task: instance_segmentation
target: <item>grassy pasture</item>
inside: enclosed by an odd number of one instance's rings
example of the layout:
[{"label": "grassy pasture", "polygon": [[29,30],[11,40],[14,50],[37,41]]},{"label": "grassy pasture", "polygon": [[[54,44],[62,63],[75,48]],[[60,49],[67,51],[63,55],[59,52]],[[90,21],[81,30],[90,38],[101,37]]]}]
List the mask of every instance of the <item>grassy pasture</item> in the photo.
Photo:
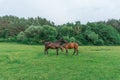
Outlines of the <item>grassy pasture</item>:
[{"label": "grassy pasture", "polygon": [[65,55],[65,51],[63,52],[59,51],[59,55],[57,57],[56,55],[56,51],[54,50],[49,50],[49,54],[47,55],[45,55],[43,54],[44,50],[44,46],[36,45],[28,45],[13,43],[0,43],[0,80],[120,80],[120,46],[80,46],[79,49],[79,55],[77,56],[73,56],[72,54],[73,50],[69,50],[69,55],[67,56]]}]

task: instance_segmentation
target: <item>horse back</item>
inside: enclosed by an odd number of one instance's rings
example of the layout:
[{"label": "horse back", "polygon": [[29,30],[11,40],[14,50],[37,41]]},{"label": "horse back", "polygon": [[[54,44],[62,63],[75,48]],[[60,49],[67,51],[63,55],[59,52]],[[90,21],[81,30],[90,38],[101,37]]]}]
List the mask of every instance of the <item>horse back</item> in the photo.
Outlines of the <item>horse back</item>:
[{"label": "horse back", "polygon": [[78,48],[78,44],[76,43],[68,43],[64,45],[64,47],[69,49],[76,48],[77,49]]}]

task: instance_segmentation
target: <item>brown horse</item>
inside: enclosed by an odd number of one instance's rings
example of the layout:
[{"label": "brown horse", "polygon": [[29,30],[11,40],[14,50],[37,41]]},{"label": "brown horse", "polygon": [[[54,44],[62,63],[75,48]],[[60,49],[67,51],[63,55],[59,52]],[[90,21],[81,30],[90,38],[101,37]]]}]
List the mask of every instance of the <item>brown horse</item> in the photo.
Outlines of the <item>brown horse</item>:
[{"label": "brown horse", "polygon": [[58,50],[61,49],[63,51],[64,48],[63,48],[62,44],[65,43],[64,40],[60,39],[62,40],[59,40],[53,43],[54,42],[45,42],[45,50],[44,54],[48,54],[48,49],[56,49],[57,53],[58,56]]},{"label": "brown horse", "polygon": [[66,49],[66,54],[68,54],[68,49],[74,49],[73,55],[75,55],[75,52],[77,56],[78,54],[78,44],[74,42],[70,42],[72,43],[66,43],[62,46]]}]

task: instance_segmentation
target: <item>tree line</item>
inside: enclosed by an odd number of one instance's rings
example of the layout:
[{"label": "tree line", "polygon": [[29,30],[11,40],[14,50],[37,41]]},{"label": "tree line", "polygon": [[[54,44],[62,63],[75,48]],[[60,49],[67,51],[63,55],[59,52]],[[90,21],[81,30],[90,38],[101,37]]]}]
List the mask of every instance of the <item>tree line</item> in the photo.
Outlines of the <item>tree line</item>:
[{"label": "tree line", "polygon": [[43,44],[44,41],[55,41],[62,38],[68,41],[69,42],[76,42],[80,45],[120,45],[120,20],[112,19],[107,20],[109,21],[90,22],[89,22],[86,24],[81,24],[80,21],[75,21],[77,22],[71,23],[69,22],[62,25],[55,25],[54,22],[52,22],[44,18],[38,17],[32,18],[20,18],[15,16],[7,15],[5,16],[1,16],[0,19],[0,42],[16,42],[28,44]]}]

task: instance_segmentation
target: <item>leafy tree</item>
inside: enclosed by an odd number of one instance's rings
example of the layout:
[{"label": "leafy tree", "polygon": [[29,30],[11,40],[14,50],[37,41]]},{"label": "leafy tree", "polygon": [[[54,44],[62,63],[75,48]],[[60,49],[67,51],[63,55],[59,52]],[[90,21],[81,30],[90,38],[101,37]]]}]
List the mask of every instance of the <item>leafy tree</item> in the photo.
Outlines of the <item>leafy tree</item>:
[{"label": "leafy tree", "polygon": [[76,21],[74,26],[73,29],[75,35],[80,34],[82,31],[82,26],[80,22],[81,21]]},{"label": "leafy tree", "polygon": [[74,37],[64,36],[63,35],[63,39],[64,39],[69,42],[76,42],[76,39]]},{"label": "leafy tree", "polygon": [[56,28],[46,25],[42,26],[31,26],[25,30],[25,34],[29,43],[31,44],[36,43],[42,43],[43,40],[48,41],[55,41],[57,35],[57,31]]},{"label": "leafy tree", "polygon": [[70,37],[70,42],[76,42],[76,39],[74,37]]},{"label": "leafy tree", "polygon": [[17,35],[17,40],[20,42],[27,43],[27,38],[24,32],[23,31],[21,32]]},{"label": "leafy tree", "polygon": [[55,41],[57,34],[58,34],[56,28],[51,26],[45,25],[43,26],[42,27],[42,39],[44,40],[51,41]]},{"label": "leafy tree", "polygon": [[113,27],[102,23],[103,24],[99,23],[101,24],[94,23],[92,23],[88,25],[91,26],[91,30],[92,30],[97,34],[98,34],[100,39],[104,40],[104,43],[107,45],[119,44],[120,42],[120,38],[119,34]]},{"label": "leafy tree", "polygon": [[112,26],[113,27],[118,31],[119,31],[120,34],[120,20],[113,19],[109,19],[107,22],[107,24]]},{"label": "leafy tree", "polygon": [[28,27],[25,31],[25,34],[27,38],[28,42],[32,43],[30,44],[35,43],[39,43],[39,42],[41,39],[42,34],[43,30],[42,32],[42,26],[32,26]]},{"label": "leafy tree", "polygon": [[85,34],[86,38],[89,43],[96,44],[96,40],[97,42],[99,38],[98,34],[95,33],[95,32],[88,30],[90,31],[86,31]]},{"label": "leafy tree", "polygon": [[42,43],[43,40],[48,41],[53,41],[63,38],[70,42],[74,41],[80,44],[81,45],[90,45],[88,44],[95,45],[120,45],[120,20],[112,19],[108,20],[107,22],[103,21],[95,22],[89,22],[86,24],[82,25],[79,20],[74,23],[71,23],[69,22],[62,25],[55,25],[54,22],[50,21],[45,18],[38,17],[32,18],[33,17],[25,18],[20,18],[15,16],[7,15],[5,16],[1,16],[0,19],[0,40],[3,41],[15,41],[27,43],[32,44]]},{"label": "leafy tree", "polygon": [[102,39],[98,39],[95,43],[95,45],[104,45],[104,41]]},{"label": "leafy tree", "polygon": [[69,36],[69,37],[73,36],[73,27],[69,26],[70,27],[65,26],[61,26],[63,27],[58,28],[58,31],[60,35],[65,36]]}]

